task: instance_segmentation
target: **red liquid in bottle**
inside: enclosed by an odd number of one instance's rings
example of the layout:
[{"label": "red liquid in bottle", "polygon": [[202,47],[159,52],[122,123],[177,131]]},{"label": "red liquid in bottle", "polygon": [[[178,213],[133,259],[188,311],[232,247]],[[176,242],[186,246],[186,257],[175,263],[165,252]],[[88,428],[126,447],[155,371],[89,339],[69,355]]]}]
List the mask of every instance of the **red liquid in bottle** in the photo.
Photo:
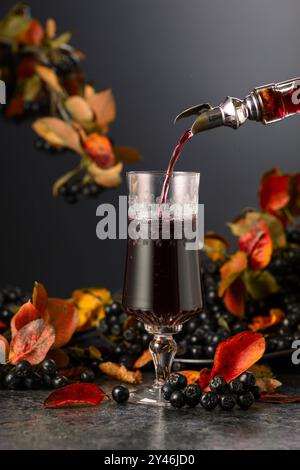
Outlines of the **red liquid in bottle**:
[{"label": "red liquid in bottle", "polygon": [[162,204],[166,202],[168,194],[170,180],[174,167],[180,156],[182,152],[183,148],[186,143],[193,135],[192,131],[191,130],[187,130],[183,135],[177,144],[173,152],[168,166],[165,180],[163,186],[160,203]]},{"label": "red liquid in bottle", "polygon": [[262,104],[262,115],[264,123],[271,123],[300,112],[300,81],[295,80],[285,83],[258,89],[257,92]]}]

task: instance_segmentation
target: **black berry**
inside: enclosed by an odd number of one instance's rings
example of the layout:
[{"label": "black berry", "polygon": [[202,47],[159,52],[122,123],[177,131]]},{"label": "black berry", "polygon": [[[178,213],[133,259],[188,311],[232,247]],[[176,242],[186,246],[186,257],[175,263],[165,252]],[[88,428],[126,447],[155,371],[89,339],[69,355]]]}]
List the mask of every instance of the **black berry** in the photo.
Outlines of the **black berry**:
[{"label": "black berry", "polygon": [[216,393],[212,392],[206,392],[202,394],[200,401],[201,406],[205,409],[209,411],[213,410],[217,405],[218,403],[218,396]]},{"label": "black berry", "polygon": [[261,392],[259,387],[257,386],[252,386],[250,390],[254,397],[255,401],[258,401],[261,397]]},{"label": "black berry", "polygon": [[56,364],[54,360],[51,359],[47,359],[43,361],[41,366],[44,373],[50,376],[55,376],[56,372]]},{"label": "black berry", "polygon": [[185,396],[181,390],[177,390],[173,391],[170,398],[170,402],[173,407],[178,408],[182,408],[185,404]]},{"label": "black berry", "polygon": [[227,384],[225,380],[222,376],[218,375],[215,375],[210,381],[209,385],[212,392],[219,393],[223,393],[225,392],[227,388]]},{"label": "black berry", "polygon": [[249,372],[245,372],[239,377],[240,383],[241,381],[243,385],[245,390],[249,390],[251,387],[255,385],[256,381],[255,376],[253,373]]},{"label": "black berry", "polygon": [[93,371],[89,369],[88,369],[84,371],[80,374],[80,381],[86,383],[90,383],[94,382],[95,378],[95,375]]},{"label": "black berry", "polygon": [[18,377],[22,377],[23,378],[27,377],[30,374],[31,370],[31,366],[29,362],[25,360],[22,361],[16,365],[15,372]]},{"label": "black berry", "polygon": [[194,407],[199,404],[200,400],[202,394],[200,389],[198,385],[196,384],[190,384],[192,385],[188,385],[185,391],[185,396],[186,404],[190,407]]},{"label": "black berry", "polygon": [[57,375],[57,376],[52,379],[52,387],[56,389],[61,388],[69,384],[69,380],[66,377]]},{"label": "black berry", "polygon": [[112,392],[112,397],[117,403],[121,404],[127,402],[129,398],[129,390],[125,387],[121,385],[119,385],[114,388]]},{"label": "black berry", "polygon": [[165,383],[162,387],[162,392],[164,399],[168,401],[169,400],[170,400],[171,395],[173,391],[172,387],[169,384]]},{"label": "black berry", "polygon": [[228,384],[229,390],[231,393],[238,394],[242,393],[244,391],[244,387],[242,382],[238,379],[240,378],[237,378],[233,380]]},{"label": "black berry", "polygon": [[4,384],[7,389],[12,390],[17,390],[21,385],[21,378],[14,373],[12,372],[11,372],[7,374],[4,380]]},{"label": "black berry", "polygon": [[228,394],[221,395],[219,400],[219,404],[222,409],[226,411],[229,411],[233,409],[237,402],[235,395],[226,393]]},{"label": "black berry", "polygon": [[173,390],[181,390],[185,388],[187,384],[187,380],[185,376],[182,374],[178,373],[174,373],[170,375],[167,382]]},{"label": "black berry", "polygon": [[255,401],[255,399],[253,393],[249,391],[246,391],[238,396],[237,401],[238,406],[242,409],[245,410],[249,409],[253,404]]}]

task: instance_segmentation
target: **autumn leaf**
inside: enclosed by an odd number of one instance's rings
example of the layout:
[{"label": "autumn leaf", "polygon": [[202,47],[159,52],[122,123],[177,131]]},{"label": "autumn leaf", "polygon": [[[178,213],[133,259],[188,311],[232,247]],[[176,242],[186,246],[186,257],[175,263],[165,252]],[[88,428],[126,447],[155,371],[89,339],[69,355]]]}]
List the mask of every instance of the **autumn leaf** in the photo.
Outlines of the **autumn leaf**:
[{"label": "autumn leaf", "polygon": [[106,396],[105,392],[101,388],[94,384],[76,383],[77,384],[72,384],[54,391],[48,397],[43,404],[47,408],[56,408],[73,405],[81,406],[83,405],[92,406],[96,406],[100,404]]},{"label": "autumn leaf", "polygon": [[263,176],[261,183],[260,190],[260,202],[261,208],[268,212],[275,212],[285,207],[288,203],[290,199],[289,190],[288,192],[289,184],[289,176],[285,175],[281,175],[279,169],[274,169],[269,172]]},{"label": "autumn leaf", "polygon": [[128,370],[125,366],[117,364],[110,362],[104,362],[99,364],[99,368],[102,372],[111,377],[117,380],[125,382],[132,384],[137,384],[141,383],[142,379],[142,375],[139,370],[133,371]]},{"label": "autumn leaf", "polygon": [[133,366],[134,369],[139,369],[143,367],[152,361],[152,357],[150,352],[149,349],[146,349],[139,357],[135,362]]},{"label": "autumn leaf", "polygon": [[17,313],[14,315],[11,321],[11,327],[12,337],[14,337],[18,332],[20,330],[26,325],[31,322],[40,318],[41,318],[41,314],[33,304],[29,301],[28,302],[21,306]]},{"label": "autumn leaf", "polygon": [[205,234],[204,241],[204,248],[207,255],[215,262],[224,260],[227,253],[227,250],[230,246],[229,242],[224,238],[218,235],[213,232],[209,232]]},{"label": "autumn leaf", "polygon": [[8,39],[14,39],[20,34],[26,31],[31,21],[29,18],[20,15],[14,14],[10,14],[0,21],[0,36],[4,37]]},{"label": "autumn leaf", "polygon": [[79,318],[77,328],[78,332],[79,331],[85,328],[90,327],[95,323],[99,323],[105,316],[104,305],[111,302],[111,297],[109,292],[105,289],[80,289],[73,292],[71,302],[77,309]]},{"label": "autumn leaf", "polygon": [[48,301],[48,297],[47,292],[45,288],[42,283],[35,282],[33,293],[33,304],[36,309],[42,314],[45,312],[47,305]]},{"label": "autumn leaf", "polygon": [[9,353],[9,344],[7,340],[4,336],[0,335],[0,364],[5,364],[7,361]]},{"label": "autumn leaf", "polygon": [[212,371],[205,369],[200,373],[199,383],[203,391],[209,387],[209,381],[216,375],[221,375],[226,381],[228,383],[233,380],[246,371],[262,357],[265,351],[265,339],[261,334],[248,331],[245,331],[227,339],[219,344],[216,351],[214,359],[214,365]]},{"label": "autumn leaf", "polygon": [[291,215],[296,217],[300,215],[300,173],[296,173],[298,174],[291,175],[290,180],[289,193],[290,191],[290,201],[288,207],[288,209]]},{"label": "autumn leaf", "polygon": [[240,275],[247,267],[247,257],[245,253],[241,251],[237,251],[233,256],[231,256],[230,260],[225,263],[220,269],[221,280],[218,293],[221,298],[227,289]]},{"label": "autumn leaf", "polygon": [[251,229],[242,235],[238,241],[239,247],[241,250],[246,252],[249,257],[249,265],[250,269],[264,269],[270,262],[273,250],[272,242],[270,234],[267,226],[264,221],[259,221],[251,227]]},{"label": "autumn leaf", "polygon": [[46,22],[46,34],[49,39],[53,39],[55,37],[56,33],[57,26],[56,25],[56,21],[52,18],[48,18]]},{"label": "autumn leaf", "polygon": [[51,40],[51,48],[54,49],[58,49],[65,45],[71,40],[72,34],[71,32],[65,32],[56,38]]},{"label": "autumn leaf", "polygon": [[59,82],[58,76],[56,74],[53,70],[45,66],[41,65],[37,65],[36,67],[36,71],[40,77],[49,87],[52,90],[59,95],[62,96],[64,95],[64,92]]},{"label": "autumn leaf", "polygon": [[55,332],[55,341],[53,345],[52,344],[52,349],[56,349],[61,347],[68,343],[72,337],[77,327],[78,323],[78,315],[76,309],[68,302],[64,300],[60,299],[53,298],[49,298],[48,301],[46,310],[43,316],[54,328]]},{"label": "autumn leaf", "polygon": [[44,30],[41,24],[38,20],[32,19],[26,29],[19,33],[16,37],[17,42],[20,44],[32,46],[39,46],[42,42],[44,38],[45,34]]},{"label": "autumn leaf", "polygon": [[241,278],[237,278],[226,290],[223,300],[225,305],[229,312],[238,317],[244,317],[245,308],[246,294],[247,294],[245,286]]},{"label": "autumn leaf", "polygon": [[116,105],[114,97],[111,90],[110,89],[88,96],[88,102],[94,113],[96,117],[96,120],[100,130],[106,130],[108,125],[115,120],[116,116]]},{"label": "autumn leaf", "polygon": [[300,401],[300,395],[285,395],[277,393],[263,393],[260,399],[260,402],[276,404],[284,404],[299,403]]},{"label": "autumn leaf", "polygon": [[281,324],[285,316],[284,312],[282,310],[278,309],[271,309],[268,316],[257,316],[253,317],[252,322],[253,323],[249,324],[249,328],[253,331],[262,331],[275,325],[280,324]]},{"label": "autumn leaf", "polygon": [[261,392],[268,393],[274,393],[274,391],[282,386],[282,383],[276,379],[274,378],[258,378],[260,379],[256,379],[256,384],[260,389]]},{"label": "autumn leaf", "polygon": [[198,382],[200,375],[200,371],[192,370],[184,370],[179,372],[186,377],[188,385],[193,384],[197,382]]},{"label": "autumn leaf", "polygon": [[115,163],[115,156],[113,152],[113,148],[111,143],[109,139],[96,133],[92,133],[85,137],[83,142],[83,146],[88,154],[96,164],[96,165],[102,169],[107,169],[112,167]]},{"label": "autumn leaf", "polygon": [[98,167],[95,163],[89,164],[88,171],[93,177],[96,183],[101,186],[108,188],[112,188],[116,187],[120,185],[122,180],[121,175],[123,168],[123,164],[119,163],[108,169],[102,169]]},{"label": "autumn leaf", "polygon": [[93,112],[87,101],[82,97],[77,95],[68,98],[65,102],[65,106],[71,115],[73,119],[80,123],[84,125],[91,122],[93,120],[94,116]]},{"label": "autumn leaf", "polygon": [[80,144],[80,141],[78,133],[71,126],[67,124],[62,120],[57,118],[48,117],[39,119],[33,123],[32,127],[35,132],[42,138],[46,140],[51,145],[55,147],[65,147],[69,148],[79,154],[82,154],[83,150]]},{"label": "autumn leaf", "polygon": [[260,300],[266,298],[268,295],[273,294],[279,291],[279,286],[274,276],[268,271],[253,271],[247,270],[243,273],[242,277],[248,293],[254,300]]},{"label": "autumn leaf", "polygon": [[24,110],[24,100],[22,95],[17,95],[10,101],[5,111],[5,114],[7,118],[14,118],[19,116],[23,114]]},{"label": "autumn leaf", "polygon": [[124,163],[133,163],[141,160],[142,158],[141,154],[135,149],[130,147],[122,146],[117,146],[115,147],[114,148],[114,152],[118,160],[122,161]]},{"label": "autumn leaf", "polygon": [[19,330],[12,340],[10,347],[9,361],[14,365],[25,359],[32,365],[38,364],[43,361],[55,340],[55,332],[54,328],[42,319],[32,321]]}]

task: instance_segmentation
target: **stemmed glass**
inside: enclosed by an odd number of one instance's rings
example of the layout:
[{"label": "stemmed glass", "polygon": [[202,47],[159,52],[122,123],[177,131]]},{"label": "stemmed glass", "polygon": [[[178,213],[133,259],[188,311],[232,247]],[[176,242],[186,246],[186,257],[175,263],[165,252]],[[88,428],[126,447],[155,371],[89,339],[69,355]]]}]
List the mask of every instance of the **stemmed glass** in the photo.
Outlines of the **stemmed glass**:
[{"label": "stemmed glass", "polygon": [[202,312],[204,307],[201,282],[199,254],[199,245],[196,235],[198,228],[198,199],[200,175],[196,173],[175,172],[169,177],[167,197],[161,204],[161,196],[166,173],[160,172],[128,172],[127,177],[129,189],[127,251],[123,298],[123,305],[126,311],[145,323],[146,330],[154,335],[149,347],[154,363],[156,376],[152,389],[147,391],[150,401],[161,402],[158,392],[171,372],[172,364],[177,348],[172,335],[181,331],[183,323]]}]

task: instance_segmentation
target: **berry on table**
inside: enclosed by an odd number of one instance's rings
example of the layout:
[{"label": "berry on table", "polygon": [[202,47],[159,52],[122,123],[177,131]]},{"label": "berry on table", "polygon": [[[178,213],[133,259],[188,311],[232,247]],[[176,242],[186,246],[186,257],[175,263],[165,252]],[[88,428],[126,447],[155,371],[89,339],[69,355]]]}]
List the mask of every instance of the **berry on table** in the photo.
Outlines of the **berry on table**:
[{"label": "berry on table", "polygon": [[55,361],[51,359],[47,359],[43,361],[41,366],[44,373],[50,376],[55,376],[57,370]]},{"label": "berry on table", "polygon": [[178,408],[182,408],[185,404],[185,397],[184,393],[180,390],[176,390],[174,391],[173,391],[170,398],[170,402],[173,407]]},{"label": "berry on table", "polygon": [[229,411],[233,409],[237,402],[235,395],[226,393],[226,394],[220,396],[219,402],[220,408],[226,411]]},{"label": "berry on table", "polygon": [[254,397],[255,401],[258,401],[261,397],[261,392],[259,387],[255,385],[256,386],[251,387],[251,389],[250,390]]},{"label": "berry on table", "polygon": [[117,403],[122,404],[128,401],[129,397],[129,391],[125,386],[119,385],[118,384],[112,391],[112,397]]},{"label": "berry on table", "polygon": [[89,369],[88,369],[84,371],[80,374],[80,381],[84,383],[90,383],[94,382],[95,378],[95,375],[93,371]]},{"label": "berry on table", "polygon": [[61,388],[69,384],[69,380],[64,376],[62,376],[56,375],[52,380],[52,387],[56,389]]},{"label": "berry on table", "polygon": [[187,380],[185,376],[185,375],[178,373],[174,373],[170,375],[167,381],[167,382],[173,390],[180,390],[184,389],[187,385]]},{"label": "berry on table", "polygon": [[237,378],[233,380],[228,384],[229,391],[234,394],[239,394],[243,392],[244,391],[244,387],[242,382],[238,379],[240,378]]},{"label": "berry on table", "polygon": [[15,370],[16,375],[19,377],[25,378],[26,377],[31,373],[31,366],[29,362],[25,360],[23,360],[17,364]]},{"label": "berry on table", "polygon": [[256,384],[256,381],[255,376],[253,373],[249,372],[246,372],[239,376],[239,377],[240,382],[243,384],[244,390],[248,390]]},{"label": "berry on table", "polygon": [[38,373],[33,373],[33,374],[29,376],[24,379],[24,386],[29,390],[37,389],[40,387],[41,383],[41,378]]},{"label": "berry on table", "polygon": [[200,399],[200,403],[202,407],[206,410],[210,411],[214,409],[218,404],[218,396],[216,393],[212,392],[207,392],[203,393]]},{"label": "berry on table", "polygon": [[246,391],[238,396],[237,399],[237,403],[238,405],[241,409],[246,410],[250,408],[253,404],[255,401],[255,399],[253,393],[250,391]]},{"label": "berry on table", "polygon": [[212,392],[219,393],[223,393],[225,392],[227,388],[227,384],[225,380],[222,376],[218,375],[216,375],[210,380],[209,385]]},{"label": "berry on table", "polygon": [[185,391],[185,396],[186,404],[190,407],[194,407],[199,404],[202,393],[199,386],[196,384],[191,384],[189,385],[188,385]]},{"label": "berry on table", "polygon": [[173,391],[172,387],[167,383],[165,383],[162,387],[162,392],[164,399],[168,401],[169,400],[170,400],[171,395]]},{"label": "berry on table", "polygon": [[11,372],[7,374],[4,380],[4,385],[7,389],[12,390],[16,390],[20,388],[22,379],[13,372]]}]

